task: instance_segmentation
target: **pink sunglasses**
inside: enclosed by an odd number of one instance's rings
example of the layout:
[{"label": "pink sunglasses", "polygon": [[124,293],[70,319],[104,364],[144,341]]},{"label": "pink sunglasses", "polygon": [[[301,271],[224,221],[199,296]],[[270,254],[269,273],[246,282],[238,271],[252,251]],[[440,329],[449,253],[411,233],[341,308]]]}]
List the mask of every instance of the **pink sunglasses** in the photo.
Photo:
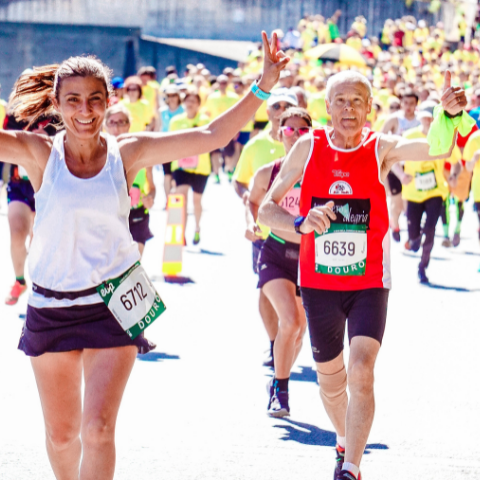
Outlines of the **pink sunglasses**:
[{"label": "pink sunglasses", "polygon": [[311,128],[312,127],[299,127],[297,128],[289,126],[283,126],[279,128],[286,137],[290,137],[294,135],[297,131],[299,136],[302,136],[310,132]]}]

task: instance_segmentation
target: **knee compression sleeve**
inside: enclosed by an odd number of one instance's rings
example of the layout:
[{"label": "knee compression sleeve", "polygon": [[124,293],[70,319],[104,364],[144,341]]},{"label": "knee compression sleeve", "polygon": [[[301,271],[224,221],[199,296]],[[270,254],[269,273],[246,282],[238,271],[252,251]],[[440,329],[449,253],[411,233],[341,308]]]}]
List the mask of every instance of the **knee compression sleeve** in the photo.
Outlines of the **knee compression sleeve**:
[{"label": "knee compression sleeve", "polygon": [[348,401],[346,390],[347,386],[347,374],[344,366],[338,373],[328,375],[320,373],[317,369],[317,376],[320,387],[320,395],[325,407],[335,407],[343,403]]}]

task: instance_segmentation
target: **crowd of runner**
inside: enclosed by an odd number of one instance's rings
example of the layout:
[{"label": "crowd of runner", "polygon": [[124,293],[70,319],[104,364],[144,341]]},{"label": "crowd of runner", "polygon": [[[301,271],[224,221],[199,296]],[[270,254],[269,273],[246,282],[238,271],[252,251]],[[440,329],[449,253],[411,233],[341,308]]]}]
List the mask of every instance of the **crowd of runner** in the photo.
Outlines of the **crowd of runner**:
[{"label": "crowd of runner", "polygon": [[[390,281],[388,249],[390,240],[401,242],[400,220],[404,214],[408,225],[403,248],[415,252],[422,250],[418,271],[419,282],[428,283],[427,271],[439,218],[443,222],[444,248],[459,247],[464,210],[471,197],[480,221],[480,47],[475,30],[468,37],[463,15],[459,24],[460,40],[455,46],[445,40],[443,24],[431,25],[411,17],[386,21],[379,37],[369,36],[366,19],[358,16],[345,37],[340,36],[337,25],[342,12],[338,10],[330,19],[310,15],[286,33],[276,31],[269,47],[265,40],[236,69],[228,67],[215,76],[203,64],[187,65],[181,73],[172,65],[161,75],[152,67],[142,67],[135,76],[111,78],[112,93],[108,98],[108,70],[94,59],[68,66],[75,74],[63,73],[62,81],[81,91],[71,98],[63,97],[56,77],[54,107],[19,108],[19,102],[35,98],[27,84],[44,80],[38,69],[24,71],[9,102],[0,103],[0,119],[5,131],[27,131],[55,138],[39,142],[34,135],[8,137],[7,154],[22,152],[27,143],[35,160],[23,162],[5,158],[0,179],[7,189],[12,263],[16,278],[5,302],[13,306],[27,289],[25,267],[36,210],[40,206],[33,237],[36,248],[46,248],[41,236],[52,230],[54,218],[45,213],[48,192],[68,198],[67,186],[75,176],[102,184],[108,197],[106,172],[97,166],[108,160],[114,185],[121,194],[119,206],[111,209],[111,228],[127,219],[138,253],[130,248],[126,231],[117,240],[126,258],[109,259],[116,267],[107,271],[112,277],[98,278],[98,284],[123,272],[140,258],[151,235],[149,210],[159,198],[152,170],[162,163],[164,193],[192,194],[195,223],[193,245],[201,243],[202,197],[208,185],[229,181],[245,207],[245,236],[252,244],[253,271],[258,274],[259,311],[272,347],[264,364],[275,371],[267,386],[269,416],[280,417],[290,414],[288,387],[290,372],[301,347],[308,320],[322,401],[337,433],[335,479],[343,480],[360,479],[360,461],[373,418],[373,370],[385,326]],[[88,307],[101,320],[107,315],[91,298],[93,285],[72,281],[68,274],[55,274],[38,252],[30,262],[36,288],[29,303],[29,322],[46,325],[42,312],[74,308],[77,321]],[[460,134],[445,135],[439,153],[432,154],[424,140],[439,114],[452,121],[465,109],[474,119],[455,126]],[[353,66],[344,60],[310,58],[310,49],[331,42],[352,48],[364,56],[366,64]],[[102,142],[90,152],[99,162],[89,169],[74,159],[83,157],[75,139],[66,140],[73,125],[85,137],[93,124]],[[43,358],[47,352],[69,351],[73,348],[48,350],[51,341],[40,341],[26,328],[20,346],[29,356]],[[42,400],[53,412],[58,404],[46,393],[48,368],[61,368],[48,361],[33,364]],[[126,342],[97,344],[87,335],[80,343],[86,349],[127,346]],[[351,350],[348,374],[342,357],[346,317]],[[52,445],[47,444],[55,472],[69,471]],[[97,99],[89,90],[89,79],[107,88]],[[105,98],[109,103],[103,115],[91,118],[88,108],[94,111]],[[134,344],[141,353],[153,346],[141,335]],[[122,158],[128,185],[128,197],[120,183]],[[128,357],[118,380],[123,382],[134,358]],[[80,270],[90,268],[83,258],[70,258]],[[162,159],[154,158],[158,140],[166,150]],[[80,107],[83,95],[92,95],[91,107]],[[53,179],[63,174],[65,185],[61,188]],[[63,208],[75,207],[71,195]],[[90,241],[84,233],[75,232],[83,242]],[[265,65],[275,72],[266,78]],[[347,382],[351,393],[350,404],[346,395]],[[67,360],[76,368],[78,357]],[[184,138],[193,144],[181,147]],[[277,51],[282,48],[290,61]]]}]

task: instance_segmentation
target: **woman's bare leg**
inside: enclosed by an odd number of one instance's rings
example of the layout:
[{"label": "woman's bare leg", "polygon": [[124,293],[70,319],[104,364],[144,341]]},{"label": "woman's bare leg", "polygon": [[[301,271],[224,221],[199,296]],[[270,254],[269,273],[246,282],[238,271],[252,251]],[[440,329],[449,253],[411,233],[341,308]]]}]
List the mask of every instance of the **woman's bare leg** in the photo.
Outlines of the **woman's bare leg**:
[{"label": "woman's bare leg", "polygon": [[31,360],[41,401],[44,416],[46,431],[46,443],[47,451],[51,465],[57,480],[78,480],[81,451],[80,431],[81,423],[81,387],[82,355],[80,351],[57,353],[46,353],[38,357],[33,357]]},{"label": "woman's bare leg", "polygon": [[104,349],[86,349],[83,354],[85,385],[84,409],[81,428],[83,447],[83,457],[80,472],[80,480],[113,480],[115,468],[115,425],[122,397],[137,354],[137,347],[132,346]]}]

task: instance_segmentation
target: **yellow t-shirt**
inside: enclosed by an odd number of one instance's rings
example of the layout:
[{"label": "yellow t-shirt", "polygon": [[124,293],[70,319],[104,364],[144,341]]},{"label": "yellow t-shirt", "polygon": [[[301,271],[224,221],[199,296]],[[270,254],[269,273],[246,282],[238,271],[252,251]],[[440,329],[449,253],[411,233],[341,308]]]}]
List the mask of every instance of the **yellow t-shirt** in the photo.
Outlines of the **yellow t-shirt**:
[{"label": "yellow t-shirt", "polygon": [[149,104],[146,100],[142,99],[136,102],[132,103],[126,98],[120,100],[129,111],[131,116],[131,124],[130,128],[129,133],[135,133],[145,131],[146,126],[151,122],[153,117],[153,113],[151,108]]},{"label": "yellow t-shirt", "polygon": [[0,99],[0,130],[3,129],[3,126],[6,115],[6,109],[7,103],[3,100]]},{"label": "yellow t-shirt", "polygon": [[160,86],[158,82],[154,80],[150,80],[146,85],[142,87],[143,94],[143,98],[148,102],[152,109],[152,112],[154,116],[157,114],[157,96]]},{"label": "yellow t-shirt", "polygon": [[[423,161],[406,161],[404,167],[405,173],[412,176],[413,180],[407,185],[403,185],[402,192],[402,198],[411,202],[422,203],[429,199],[436,197],[441,197],[445,200],[448,195],[449,189],[443,173],[445,160]],[[422,131],[422,125],[406,131],[403,136],[408,139],[427,138]],[[452,164],[457,163],[461,158],[461,153],[458,147],[455,146],[451,157],[446,160]]]},{"label": "yellow t-shirt", "polygon": [[243,149],[234,173],[233,179],[241,183],[248,185],[259,168],[285,155],[285,150],[282,142],[277,141],[272,138],[269,131],[265,131],[260,133],[248,142]]},{"label": "yellow t-shirt", "polygon": [[265,100],[260,106],[256,112],[254,118],[255,122],[268,122],[267,104]]},{"label": "yellow t-shirt", "polygon": [[[175,131],[198,127],[208,124],[210,120],[206,115],[200,113],[193,119],[188,118],[186,113],[182,113],[172,118],[169,127],[169,131]],[[209,153],[198,155],[197,166],[194,168],[183,168],[179,166],[179,160],[172,162],[172,171],[180,169],[192,173],[200,175],[210,175],[211,171],[211,166]],[[191,157],[190,164],[194,157]]]},{"label": "yellow t-shirt", "polygon": [[326,94],[326,90],[313,94],[309,99],[307,109],[311,116],[313,120],[319,121],[322,125],[326,125],[331,118],[329,114],[327,113],[325,100]]},{"label": "yellow t-shirt", "polygon": [[227,91],[225,95],[222,95],[220,91],[216,91],[207,98],[203,111],[209,115],[211,119],[215,119],[238,102],[240,98],[237,94]]},{"label": "yellow t-shirt", "polygon": [[[476,151],[480,149],[480,129],[471,135],[468,140],[465,147],[463,154],[463,159],[466,161],[471,161]],[[473,172],[472,183],[472,190],[473,194],[474,202],[480,202],[480,161],[475,164]]]}]

